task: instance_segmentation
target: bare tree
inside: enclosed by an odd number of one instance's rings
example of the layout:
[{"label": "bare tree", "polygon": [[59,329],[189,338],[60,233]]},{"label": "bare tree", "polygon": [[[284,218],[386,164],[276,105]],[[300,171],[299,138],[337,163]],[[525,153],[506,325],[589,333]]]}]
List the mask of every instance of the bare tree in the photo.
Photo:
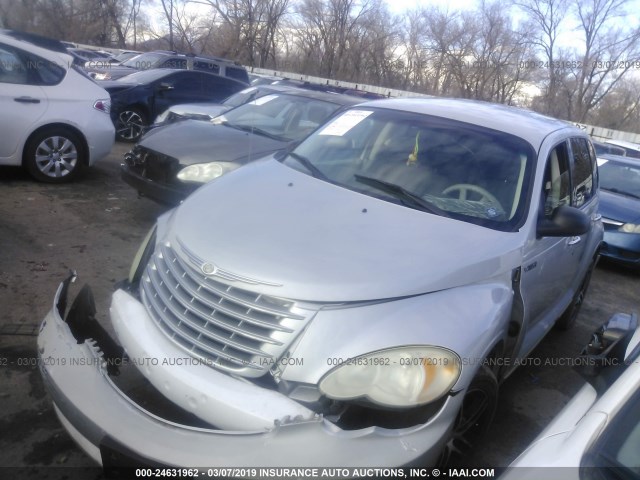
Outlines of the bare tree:
[{"label": "bare tree", "polygon": [[559,83],[559,78],[562,72],[558,67],[558,38],[561,32],[561,28],[566,18],[570,0],[515,0],[515,4],[528,16],[534,27],[530,37],[531,44],[540,49],[542,53],[543,63],[546,67],[548,74],[544,108],[544,112],[558,117],[557,104],[557,94]]},{"label": "bare tree", "polygon": [[168,40],[169,44],[169,49],[174,51],[174,33],[175,11],[175,3],[179,0],[161,0],[161,4],[165,15],[169,31],[169,36]]},{"label": "bare tree", "polygon": [[220,23],[217,32],[224,52],[252,66],[265,67],[269,65],[274,66],[276,62],[275,55],[277,48],[277,37],[282,20],[288,11],[290,0],[198,0],[193,3],[199,3],[211,6],[219,17]]},{"label": "bare tree", "polygon": [[572,101],[568,102],[567,118],[581,123],[586,122],[590,113],[619,82],[632,70],[637,68],[640,57],[640,27],[636,26],[629,28],[620,23],[625,16],[629,0],[577,0],[575,6],[576,15],[579,21],[579,29],[583,42],[582,55],[578,49],[574,53],[574,61],[569,62],[565,91],[565,96],[570,91],[572,95]]}]

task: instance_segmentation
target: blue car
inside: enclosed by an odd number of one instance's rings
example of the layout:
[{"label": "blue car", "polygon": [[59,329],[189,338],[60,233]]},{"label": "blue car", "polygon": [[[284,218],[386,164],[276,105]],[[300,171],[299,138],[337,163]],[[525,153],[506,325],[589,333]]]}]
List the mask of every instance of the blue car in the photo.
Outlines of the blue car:
[{"label": "blue car", "polygon": [[621,156],[606,154],[598,157],[600,181],[600,211],[605,229],[603,246],[601,254],[617,263],[640,270],[640,160]]}]

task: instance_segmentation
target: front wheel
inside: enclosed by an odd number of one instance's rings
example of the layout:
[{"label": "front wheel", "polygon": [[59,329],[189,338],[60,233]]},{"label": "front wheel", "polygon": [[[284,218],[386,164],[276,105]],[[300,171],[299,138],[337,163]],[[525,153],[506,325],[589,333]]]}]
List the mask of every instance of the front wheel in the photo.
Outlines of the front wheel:
[{"label": "front wheel", "polygon": [[496,410],[498,397],[498,383],[496,377],[488,367],[483,365],[478,371],[465,393],[461,408],[457,416],[452,433],[444,448],[437,466],[442,468],[464,464],[465,460],[485,435],[493,419]]},{"label": "front wheel", "polygon": [[142,135],[147,124],[146,116],[140,109],[133,107],[128,107],[119,113],[115,127],[116,129],[116,138],[121,141],[128,142],[136,142]]},{"label": "front wheel", "polygon": [[25,166],[33,177],[39,181],[51,183],[61,183],[73,180],[79,173],[83,166],[87,164],[86,151],[84,144],[79,136],[73,132],[63,127],[57,127],[44,130],[31,137],[28,141],[25,150]]}]

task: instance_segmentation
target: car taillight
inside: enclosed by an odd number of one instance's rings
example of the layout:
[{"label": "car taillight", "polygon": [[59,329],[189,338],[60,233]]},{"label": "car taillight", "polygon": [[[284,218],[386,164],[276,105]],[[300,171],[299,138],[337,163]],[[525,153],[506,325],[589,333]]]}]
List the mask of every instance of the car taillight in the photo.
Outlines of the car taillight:
[{"label": "car taillight", "polygon": [[110,113],[111,104],[111,100],[102,99],[96,101],[93,106],[96,109],[108,114]]}]

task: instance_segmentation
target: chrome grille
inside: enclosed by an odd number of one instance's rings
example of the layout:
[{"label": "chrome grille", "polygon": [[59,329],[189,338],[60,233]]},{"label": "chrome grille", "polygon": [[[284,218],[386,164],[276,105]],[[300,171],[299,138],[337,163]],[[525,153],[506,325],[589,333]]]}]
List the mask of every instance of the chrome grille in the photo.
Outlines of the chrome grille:
[{"label": "chrome grille", "polygon": [[206,275],[192,265],[191,258],[187,255],[188,261],[183,260],[169,243],[163,243],[158,247],[147,267],[141,286],[141,297],[151,317],[163,332],[178,345],[192,355],[200,358],[213,367],[249,377],[260,377],[284,354],[297,335],[308,322],[313,312],[302,310],[292,301],[263,295],[225,283],[222,279]]}]

